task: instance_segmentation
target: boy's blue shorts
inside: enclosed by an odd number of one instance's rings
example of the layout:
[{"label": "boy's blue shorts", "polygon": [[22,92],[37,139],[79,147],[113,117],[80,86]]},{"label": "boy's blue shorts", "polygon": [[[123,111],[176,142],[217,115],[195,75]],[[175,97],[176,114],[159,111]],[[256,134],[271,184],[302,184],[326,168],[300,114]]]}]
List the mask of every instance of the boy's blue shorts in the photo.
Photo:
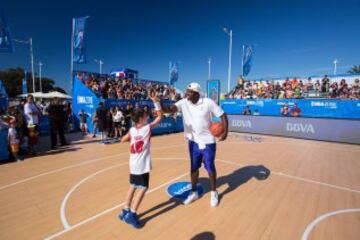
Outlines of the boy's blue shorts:
[{"label": "boy's blue shorts", "polygon": [[207,143],[205,149],[199,149],[199,145],[195,142],[189,140],[189,150],[191,162],[191,171],[193,172],[197,170],[201,167],[202,162],[204,162],[205,168],[208,172],[208,173],[212,173],[216,172],[215,163],[216,147],[216,143],[208,144]]}]

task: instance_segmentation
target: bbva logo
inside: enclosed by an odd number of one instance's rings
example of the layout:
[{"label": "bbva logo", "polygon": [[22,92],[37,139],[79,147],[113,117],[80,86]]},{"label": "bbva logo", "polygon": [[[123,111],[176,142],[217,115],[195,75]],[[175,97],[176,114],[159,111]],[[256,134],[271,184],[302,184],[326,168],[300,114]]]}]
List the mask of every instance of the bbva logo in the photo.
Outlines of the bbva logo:
[{"label": "bbva logo", "polygon": [[287,123],[286,126],[286,131],[291,132],[311,133],[313,133],[314,135],[315,131],[314,128],[312,124],[311,124],[293,123]]},{"label": "bbva logo", "polygon": [[252,128],[252,125],[250,120],[232,120],[232,126],[237,127],[248,128]]},{"label": "bbva logo", "polygon": [[163,122],[159,124],[158,127],[159,128],[168,128],[172,127],[172,124],[169,122]]},{"label": "bbva logo", "polygon": [[77,96],[77,103],[80,104],[93,104],[93,98],[90,96]]},{"label": "bbva logo", "polygon": [[[177,199],[181,201],[185,201],[188,196],[191,192],[191,183],[189,182],[182,181],[180,182],[172,183],[172,184],[168,186],[167,191],[168,195],[173,198]],[[197,186],[197,192],[199,196],[203,196],[202,195],[204,192],[204,190],[200,183],[198,183]]]}]

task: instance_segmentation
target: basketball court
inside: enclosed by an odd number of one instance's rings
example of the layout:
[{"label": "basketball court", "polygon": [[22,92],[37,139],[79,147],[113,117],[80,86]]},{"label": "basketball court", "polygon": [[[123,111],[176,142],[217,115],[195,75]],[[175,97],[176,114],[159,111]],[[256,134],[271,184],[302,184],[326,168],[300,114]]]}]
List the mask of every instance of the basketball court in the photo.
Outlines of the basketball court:
[{"label": "basketball court", "polygon": [[299,239],[303,240],[308,239],[360,239],[360,145],[353,145],[277,137],[231,133],[226,141],[218,144],[216,164],[218,175],[218,190],[221,198],[219,206],[215,208],[210,207],[209,183],[204,168],[201,169],[200,182],[206,192],[198,201],[186,206],[171,198],[166,191],[170,184],[181,181],[189,181],[189,163],[187,146],[182,133],[152,137],[152,149],[153,169],[150,175],[150,188],[139,210],[140,221],[144,226],[140,229],[135,229],[119,220],[118,216],[124,203],[128,185],[128,145],[119,143],[103,145],[91,140],[77,141],[69,147],[20,162],[0,165],[0,239],[180,239]]}]

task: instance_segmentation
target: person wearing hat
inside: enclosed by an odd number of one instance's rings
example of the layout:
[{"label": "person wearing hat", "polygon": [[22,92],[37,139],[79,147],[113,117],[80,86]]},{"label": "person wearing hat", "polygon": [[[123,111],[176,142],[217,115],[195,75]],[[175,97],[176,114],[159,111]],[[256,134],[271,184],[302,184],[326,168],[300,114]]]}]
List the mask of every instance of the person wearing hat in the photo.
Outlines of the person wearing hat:
[{"label": "person wearing hat", "polygon": [[219,198],[216,189],[216,177],[217,175],[215,165],[216,143],[216,139],[210,132],[209,128],[213,117],[217,117],[220,118],[225,130],[218,140],[219,141],[223,141],[227,138],[228,130],[228,121],[227,116],[221,108],[211,99],[202,96],[201,91],[201,86],[197,83],[193,82],[187,86],[185,98],[169,106],[162,105],[163,112],[172,114],[177,112],[181,112],[183,119],[184,131],[185,137],[188,141],[189,150],[191,162],[191,177],[192,191],[184,202],[185,205],[189,204],[199,198],[196,188],[199,177],[199,169],[203,161],[208,173],[211,187],[211,198],[210,205],[213,207],[217,206],[219,202]]}]

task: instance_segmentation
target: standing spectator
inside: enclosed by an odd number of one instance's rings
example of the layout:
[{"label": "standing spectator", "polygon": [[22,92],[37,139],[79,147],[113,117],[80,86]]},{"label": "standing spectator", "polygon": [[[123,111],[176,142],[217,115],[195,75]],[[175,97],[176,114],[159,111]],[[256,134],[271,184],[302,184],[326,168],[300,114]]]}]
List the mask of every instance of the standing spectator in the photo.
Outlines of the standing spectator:
[{"label": "standing spectator", "polygon": [[133,106],[129,103],[130,104],[127,104],[125,111],[124,109],[125,125],[126,126],[125,133],[126,133],[130,127],[131,121],[131,114],[133,110]]},{"label": "standing spectator", "polygon": [[321,92],[324,93],[329,92],[330,80],[326,74],[322,80],[321,87]]},{"label": "standing spectator", "polygon": [[50,129],[51,141],[51,147],[52,149],[56,149],[57,145],[57,134],[59,134],[61,143],[61,146],[69,145],[66,141],[64,134],[64,128],[67,121],[66,114],[64,111],[64,105],[61,104],[59,99],[58,98],[54,98],[51,104],[50,104],[48,112],[49,112]]},{"label": "standing spectator", "polygon": [[251,111],[249,107],[250,106],[246,106],[243,112],[243,115],[251,115]]},{"label": "standing spectator", "polygon": [[24,106],[24,111],[27,125],[29,133],[29,153],[32,154],[37,154],[35,147],[37,143],[38,133],[38,128],[40,120],[41,113],[40,111],[34,103],[34,99],[32,95],[30,93],[27,97],[27,101],[25,105]]},{"label": "standing spectator", "polygon": [[294,97],[297,98],[301,98],[302,96],[302,91],[300,87],[301,86],[296,86],[294,90]]},{"label": "standing spectator", "polygon": [[295,103],[293,107],[290,112],[292,117],[299,117],[301,114],[301,110],[296,103]]},{"label": "standing spectator", "polygon": [[84,109],[81,109],[79,114],[80,120],[80,128],[83,134],[83,135],[87,135],[88,134],[87,119],[90,116],[86,113],[85,113]]},{"label": "standing spectator", "polygon": [[8,142],[10,146],[10,151],[15,160],[20,161],[21,159],[18,154],[19,152],[19,143],[20,143],[18,135],[16,129],[16,122],[15,118],[12,118],[10,121],[10,127],[8,130]]},{"label": "standing spectator", "polygon": [[281,115],[284,116],[289,116],[289,107],[288,103],[285,103],[281,109]]},{"label": "standing spectator", "polygon": [[106,111],[106,124],[105,128],[107,131],[107,136],[108,138],[112,138],[114,136],[113,129],[113,114],[115,111],[114,107],[111,107],[110,109]]},{"label": "standing spectator", "polygon": [[317,80],[315,84],[315,92],[321,92],[321,85],[319,80]]},{"label": "standing spectator", "polygon": [[335,83],[331,84],[330,88],[329,92],[330,90],[330,97],[332,98],[336,98],[338,95],[338,84],[337,82],[333,82]]},{"label": "standing spectator", "polygon": [[102,143],[104,143],[106,139],[105,131],[106,131],[107,112],[106,110],[103,102],[100,102],[97,109],[96,108],[97,126],[100,133],[101,144]]},{"label": "standing spectator", "polygon": [[67,102],[65,105],[63,112],[64,110],[65,112],[66,120],[65,124],[66,122],[66,130],[71,131],[72,129],[73,118],[72,115],[72,107],[70,102]]},{"label": "standing spectator", "polygon": [[96,132],[98,128],[98,119],[96,114],[96,110],[95,112],[92,119],[93,127],[93,134],[92,138],[95,138],[96,136]]},{"label": "standing spectator", "polygon": [[121,123],[124,117],[119,107],[117,106],[115,109],[114,113],[113,111],[113,119],[114,133],[114,137],[119,138],[122,136],[121,125]]},{"label": "standing spectator", "polygon": [[314,89],[314,85],[313,85],[311,77],[309,77],[306,84],[306,88],[307,92],[315,90]]}]

